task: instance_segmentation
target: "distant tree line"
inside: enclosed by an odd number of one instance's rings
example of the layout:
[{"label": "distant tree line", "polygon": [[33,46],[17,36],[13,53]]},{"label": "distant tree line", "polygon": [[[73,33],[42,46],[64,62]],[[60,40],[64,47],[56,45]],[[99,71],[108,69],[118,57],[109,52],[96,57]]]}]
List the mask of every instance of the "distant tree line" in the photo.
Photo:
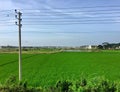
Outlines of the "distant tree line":
[{"label": "distant tree line", "polygon": [[[42,51],[46,50],[44,51],[49,50],[47,51],[51,50],[49,51],[58,50],[90,50],[105,49],[120,49],[120,43],[111,43],[105,42],[99,45],[86,45],[73,47],[71,46],[72,47],[68,46],[23,46],[22,49],[24,51],[34,51],[38,50]],[[18,51],[18,46],[11,46],[7,45],[9,46],[1,46],[1,49],[7,50],[11,50],[12,51],[13,50]]]},{"label": "distant tree line", "polygon": [[106,42],[102,43],[102,45],[98,45],[98,49],[120,49],[120,43],[111,43]]}]

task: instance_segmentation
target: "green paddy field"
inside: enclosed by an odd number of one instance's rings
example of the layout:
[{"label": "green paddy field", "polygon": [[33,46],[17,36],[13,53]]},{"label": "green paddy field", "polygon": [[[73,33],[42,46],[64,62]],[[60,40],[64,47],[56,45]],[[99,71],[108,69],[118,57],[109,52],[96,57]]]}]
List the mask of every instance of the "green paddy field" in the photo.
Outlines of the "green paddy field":
[{"label": "green paddy field", "polygon": [[[22,76],[23,80],[27,80],[30,86],[48,86],[53,85],[59,80],[77,80],[81,78],[82,77],[89,79],[97,77],[104,77],[112,81],[115,80],[115,81],[120,80],[120,51],[103,51],[99,52],[60,52],[56,53],[40,54],[30,54],[26,53],[22,54]],[[9,76],[14,75],[18,78],[18,54],[12,53],[1,53],[0,56],[0,82],[5,82],[5,81]]]}]

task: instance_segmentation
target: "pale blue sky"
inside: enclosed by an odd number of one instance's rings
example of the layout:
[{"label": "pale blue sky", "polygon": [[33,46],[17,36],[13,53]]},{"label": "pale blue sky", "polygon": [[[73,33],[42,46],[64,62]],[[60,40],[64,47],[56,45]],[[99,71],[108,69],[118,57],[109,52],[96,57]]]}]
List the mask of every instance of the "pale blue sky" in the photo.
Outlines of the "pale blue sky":
[{"label": "pale blue sky", "polygon": [[[18,45],[18,29],[16,25],[13,23],[16,21],[14,17],[15,13],[14,14],[14,9],[20,9],[23,14],[22,19],[23,17],[22,25],[23,23],[22,32],[22,45],[27,46],[76,46],[92,44],[100,44],[103,42],[109,42],[113,43],[116,42],[116,43],[120,42],[120,23],[104,24],[84,24],[62,25],[55,23],[58,25],[24,25],[27,24],[32,24],[32,23],[26,21],[39,21],[36,19],[34,19],[36,15],[37,14],[47,14],[47,16],[39,16],[39,20],[42,21],[46,20],[54,20],[54,18],[62,18],[63,21],[67,18],[75,19],[76,18],[86,17],[89,19],[91,19],[95,17],[100,17],[96,19],[104,19],[104,16],[111,16],[112,21],[116,22],[120,22],[120,0],[0,0],[0,17],[1,15],[0,24],[0,46],[3,45]],[[119,6],[117,7],[106,7],[86,8],[81,8],[75,12],[69,13],[67,13],[71,11],[68,9],[76,10],[72,7],[94,7],[97,6]],[[52,24],[52,22],[33,22],[33,24]],[[81,12],[83,11],[95,11],[99,14],[97,14],[86,12]],[[112,10],[110,11],[98,11],[96,10]],[[102,14],[104,15],[98,13],[107,13],[105,12],[109,13],[108,15]],[[27,12],[29,15],[34,14],[35,16],[27,16]],[[28,9],[32,9],[33,10],[28,10]],[[33,19],[29,19],[29,18],[33,18]]]}]

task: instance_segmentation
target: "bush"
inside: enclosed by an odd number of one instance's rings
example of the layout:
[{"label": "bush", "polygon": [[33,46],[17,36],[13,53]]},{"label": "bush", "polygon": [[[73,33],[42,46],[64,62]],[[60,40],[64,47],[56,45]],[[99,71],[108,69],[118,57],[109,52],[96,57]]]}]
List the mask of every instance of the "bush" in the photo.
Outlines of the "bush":
[{"label": "bush", "polygon": [[1,84],[0,87],[0,92],[120,92],[120,84],[117,82],[111,82],[105,79],[98,79],[100,80],[95,79],[94,81],[87,81],[85,78],[80,80],[76,82],[66,81],[68,80],[62,81],[58,81],[55,86],[47,87],[49,88],[33,87],[29,87],[26,81],[22,82],[17,82],[16,77],[14,76],[10,76],[6,81],[4,85]]},{"label": "bush", "polygon": [[27,82],[26,81],[22,82],[17,82],[16,77],[15,76],[11,76],[6,80],[5,84],[0,86],[0,92],[42,92],[42,90],[37,88],[31,87],[27,87]]},{"label": "bush", "polygon": [[66,81],[60,82],[62,81],[58,81],[58,83],[56,85],[57,89],[58,88],[63,92],[69,92],[71,90],[70,87],[71,85],[72,87],[72,82]]}]

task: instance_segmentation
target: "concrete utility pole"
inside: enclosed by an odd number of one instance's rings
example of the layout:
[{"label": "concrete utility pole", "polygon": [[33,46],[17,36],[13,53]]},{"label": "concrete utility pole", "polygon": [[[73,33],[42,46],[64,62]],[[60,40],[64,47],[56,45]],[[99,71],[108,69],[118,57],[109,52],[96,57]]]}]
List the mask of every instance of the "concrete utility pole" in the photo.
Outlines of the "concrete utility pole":
[{"label": "concrete utility pole", "polygon": [[22,23],[21,25],[22,17],[21,19],[22,14],[19,10],[19,13],[16,9],[15,12],[17,15],[15,15],[15,18],[18,19],[18,22],[14,22],[16,23],[17,26],[18,24],[19,37],[19,81],[23,80],[22,79],[22,57],[21,44],[21,31]]}]

